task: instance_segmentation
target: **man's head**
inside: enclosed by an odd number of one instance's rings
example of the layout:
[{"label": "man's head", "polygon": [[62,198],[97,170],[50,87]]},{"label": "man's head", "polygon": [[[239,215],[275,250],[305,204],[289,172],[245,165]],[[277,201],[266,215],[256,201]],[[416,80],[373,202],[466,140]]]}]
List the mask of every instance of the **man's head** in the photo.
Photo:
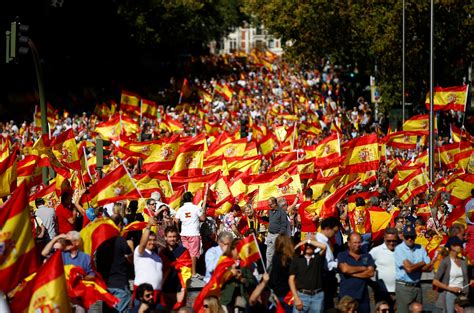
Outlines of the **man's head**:
[{"label": "man's head", "polygon": [[404,228],[406,220],[405,217],[399,216],[398,215],[395,219],[395,228],[399,230],[402,230]]},{"label": "man's head", "polygon": [[356,206],[358,207],[365,206],[365,202],[363,198],[361,197],[357,197],[356,200]]},{"label": "man's head", "polygon": [[423,312],[423,305],[421,303],[417,302],[412,302],[409,307],[409,312],[414,313],[419,313]]},{"label": "man's head", "polygon": [[73,252],[74,251],[78,251],[81,243],[81,240],[80,233],[76,231],[70,231],[66,234],[65,243],[65,250]]},{"label": "man's head", "polygon": [[165,241],[168,247],[174,247],[178,244],[179,234],[178,229],[174,226],[169,226],[165,228]]},{"label": "man's head", "polygon": [[457,224],[454,224],[450,227],[448,232],[449,234],[449,236],[454,237],[454,236],[458,238],[463,241],[464,241],[465,237],[465,227],[461,224],[455,223]]},{"label": "man's head", "polygon": [[358,233],[354,232],[350,234],[348,243],[349,251],[354,254],[360,254],[361,252],[362,240],[362,236]]},{"label": "man's head", "polygon": [[153,212],[155,211],[156,205],[156,200],[152,198],[148,198],[150,199],[147,199],[146,203],[147,207],[147,209]]},{"label": "man's head", "polygon": [[222,250],[222,251],[226,251],[228,247],[232,244],[233,239],[233,235],[229,232],[224,231],[218,234],[218,243]]},{"label": "man's head", "polygon": [[279,208],[285,211],[287,210],[288,206],[286,199],[282,197],[280,197],[277,199],[277,203],[278,207]]},{"label": "man's head", "polygon": [[412,247],[415,245],[416,233],[415,229],[412,225],[408,225],[404,227],[403,233],[404,241],[407,246],[411,248]]},{"label": "man's head", "polygon": [[36,199],[35,200],[35,205],[37,209],[38,207],[45,204],[45,202],[43,198],[38,198]]},{"label": "man's head", "polygon": [[155,233],[150,231],[149,235],[145,248],[150,251],[152,251],[156,248],[157,244],[157,237]]},{"label": "man's head", "polygon": [[307,188],[304,193],[305,199],[305,200],[309,201],[312,200],[313,194],[313,190],[311,188]]},{"label": "man's head", "polygon": [[397,229],[393,228],[387,228],[386,230],[385,228],[384,238],[384,242],[387,247],[390,251],[394,251],[395,248],[398,243],[398,233]]},{"label": "man's head", "polygon": [[142,283],[137,287],[136,292],[136,297],[140,302],[145,303],[149,305],[153,305],[154,301],[153,297],[154,293],[154,291],[152,285],[147,283]]},{"label": "man's head", "polygon": [[182,197],[182,201],[183,203],[192,202],[193,200],[193,195],[192,193],[188,191],[189,192],[185,192]]},{"label": "man's head", "polygon": [[269,207],[273,210],[275,210],[277,207],[277,201],[275,197],[272,197],[268,199],[268,203],[267,201]]},{"label": "man's head", "polygon": [[377,303],[375,307],[375,311],[378,313],[388,313],[390,312],[390,308],[389,304],[385,301],[381,301]]},{"label": "man's head", "polygon": [[337,232],[339,231],[340,227],[340,222],[338,218],[334,217],[328,217],[321,222],[321,231],[326,237],[330,238],[334,237]]},{"label": "man's head", "polygon": [[251,217],[252,217],[254,213],[253,209],[251,205],[248,204],[244,206],[244,212],[246,216]]}]

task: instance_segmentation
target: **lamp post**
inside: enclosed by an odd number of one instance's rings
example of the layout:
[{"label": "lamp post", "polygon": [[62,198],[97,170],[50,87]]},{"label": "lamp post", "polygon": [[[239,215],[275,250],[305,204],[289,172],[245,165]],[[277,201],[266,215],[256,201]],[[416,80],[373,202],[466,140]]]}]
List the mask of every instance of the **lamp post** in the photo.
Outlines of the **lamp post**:
[{"label": "lamp post", "polygon": [[434,95],[433,91],[434,77],[434,47],[433,49],[434,41],[434,7],[433,0],[431,0],[430,3],[430,100],[429,123],[429,174],[431,182],[435,182],[434,171],[434,151],[435,147],[434,136],[434,113],[433,109],[434,105]]}]

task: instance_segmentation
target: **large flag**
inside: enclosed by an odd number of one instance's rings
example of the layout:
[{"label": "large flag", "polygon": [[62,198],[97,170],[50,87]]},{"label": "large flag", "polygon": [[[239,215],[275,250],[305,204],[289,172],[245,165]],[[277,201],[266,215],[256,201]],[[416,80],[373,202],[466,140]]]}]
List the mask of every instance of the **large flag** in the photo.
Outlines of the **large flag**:
[{"label": "large flag", "polygon": [[15,148],[9,156],[4,160],[0,164],[0,197],[4,197],[10,195],[15,189],[17,185],[17,156],[18,148]]},{"label": "large flag", "polygon": [[[466,105],[468,96],[468,85],[463,86],[457,86],[444,88],[442,87],[435,87],[434,92],[434,111],[447,110],[462,111],[463,113],[466,109]],[[430,98],[428,92],[425,103],[427,109],[429,110],[430,106]]]},{"label": "large flag", "polygon": [[[164,253],[160,252],[160,256],[163,261],[163,277],[167,276],[170,268],[175,268],[177,271],[178,277],[180,281],[181,286],[186,290],[187,282],[192,276],[191,268],[192,266],[192,259],[188,250],[186,248],[176,260],[172,262],[168,259]],[[173,310],[178,310],[182,306],[182,302],[178,302],[174,305]]]},{"label": "large flag", "polygon": [[231,101],[233,96],[233,92],[231,88],[226,84],[216,83],[214,92],[220,95],[225,99],[230,102]]},{"label": "large flag", "polygon": [[141,99],[141,110],[142,116],[143,116],[149,119],[156,120],[157,118],[158,109],[158,105],[153,101],[145,99]]},{"label": "large flag", "polygon": [[125,112],[133,114],[137,116],[140,115],[140,99],[139,95],[126,91],[122,91],[121,96],[120,107],[123,112]]},{"label": "large flag", "polygon": [[[405,121],[403,125],[403,131],[407,131],[412,133],[415,134],[424,135],[428,135],[429,133],[429,116],[428,114],[424,114],[422,115],[417,115]],[[436,117],[434,123],[435,131],[436,129]]]},{"label": "large flag", "polygon": [[135,190],[132,180],[125,169],[124,165],[119,165],[118,167],[89,187],[89,193],[84,194],[82,198],[82,203],[85,204],[88,202],[93,206],[100,206],[120,200],[127,199],[128,194]]},{"label": "large flag", "polygon": [[416,134],[412,134],[408,132],[402,131],[398,131],[400,132],[396,132],[389,134],[391,135],[387,135],[387,146],[390,146],[395,148],[408,150],[409,149],[415,149],[417,143],[418,137]]},{"label": "large flag", "polygon": [[142,168],[146,171],[157,172],[165,170],[167,171],[172,169],[175,162],[179,153],[179,136],[174,136],[170,138],[161,142],[161,144],[157,145],[152,144],[153,149],[149,156],[144,160]]},{"label": "large flag", "polygon": [[87,224],[80,232],[80,235],[82,239],[83,243],[84,253],[88,254],[91,256],[93,256],[98,247],[104,242],[109,239],[120,235],[120,230],[111,219],[107,218],[98,218]]},{"label": "large flag", "polygon": [[338,134],[332,134],[321,141],[318,145],[313,147],[309,147],[305,148],[305,152],[310,156],[316,157],[316,163],[317,167],[321,168],[325,168],[326,164],[336,157],[341,156],[340,142]]},{"label": "large flag", "polygon": [[52,140],[51,145],[52,151],[58,161],[63,165],[69,168],[80,171],[81,169],[81,161],[78,153],[77,146],[73,130],[72,128],[62,133],[57,137]]},{"label": "large flag", "polygon": [[231,258],[225,256],[221,256],[216,267],[212,273],[210,280],[203,288],[196,298],[193,307],[196,312],[200,312],[204,302],[204,299],[209,296],[214,296],[219,297],[221,289],[224,283],[232,277],[232,274],[229,269],[231,266],[235,264],[235,260]]},{"label": "large flag", "polygon": [[250,236],[246,237],[238,242],[236,246],[240,259],[241,263],[239,264],[243,267],[249,267],[255,262],[259,260],[261,256],[255,235],[252,233]]},{"label": "large flag", "polygon": [[0,278],[0,291],[7,293],[13,289],[21,280],[37,270],[38,266],[38,260],[36,256],[35,245],[32,233],[30,218],[30,214],[28,206],[27,187],[25,183],[18,187],[0,209],[0,223],[1,227],[0,234]]},{"label": "large flag", "polygon": [[346,149],[347,155],[344,161],[344,165],[349,173],[363,173],[367,171],[374,170],[378,170],[380,160],[377,134],[368,135],[354,139],[349,142],[345,145]]},{"label": "large flag", "polygon": [[67,293],[67,288],[61,251],[56,251],[39,270],[36,276],[30,281],[26,285],[23,289],[16,294],[14,299],[10,304],[10,308],[11,312],[72,312],[69,299],[66,295]]},{"label": "large flag", "polygon": [[204,145],[200,144],[201,145],[182,145],[179,149],[179,154],[176,159],[176,161],[170,173],[171,176],[197,176],[202,175],[203,164],[204,154]]},{"label": "large flag", "polygon": [[120,117],[116,115],[109,120],[103,122],[96,125],[94,132],[100,135],[102,139],[111,140],[115,140],[119,139],[121,131],[121,124]]},{"label": "large flag", "polygon": [[93,279],[84,280],[83,277],[88,276],[82,267],[71,265],[67,265],[64,267],[69,298],[76,300],[73,302],[79,302],[81,306],[85,307],[87,309],[98,301],[104,301],[109,307],[113,307],[120,302],[120,300],[108,292],[105,282],[96,274]]}]

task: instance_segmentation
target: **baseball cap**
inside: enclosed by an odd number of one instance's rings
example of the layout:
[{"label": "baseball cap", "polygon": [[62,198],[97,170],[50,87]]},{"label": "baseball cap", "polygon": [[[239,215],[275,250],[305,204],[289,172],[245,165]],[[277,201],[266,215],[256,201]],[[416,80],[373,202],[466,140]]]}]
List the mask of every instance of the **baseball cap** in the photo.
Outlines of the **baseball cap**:
[{"label": "baseball cap", "polygon": [[459,238],[455,236],[451,237],[449,237],[445,245],[446,248],[450,248],[452,246],[461,246],[463,245],[463,241]]},{"label": "baseball cap", "polygon": [[156,191],[151,193],[151,198],[156,201],[160,201],[161,199],[161,194],[158,192]]},{"label": "baseball cap", "polygon": [[412,225],[408,225],[404,227],[403,231],[403,235],[406,236],[416,236],[416,232],[414,227]]}]

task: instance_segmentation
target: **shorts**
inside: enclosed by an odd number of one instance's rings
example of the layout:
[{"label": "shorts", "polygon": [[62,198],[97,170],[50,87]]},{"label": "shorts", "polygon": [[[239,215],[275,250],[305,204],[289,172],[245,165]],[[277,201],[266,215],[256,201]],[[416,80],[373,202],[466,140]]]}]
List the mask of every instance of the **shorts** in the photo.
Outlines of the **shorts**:
[{"label": "shorts", "polygon": [[201,238],[200,236],[181,236],[181,240],[183,244],[183,245],[189,252],[192,258],[193,257],[198,257],[200,256]]}]

